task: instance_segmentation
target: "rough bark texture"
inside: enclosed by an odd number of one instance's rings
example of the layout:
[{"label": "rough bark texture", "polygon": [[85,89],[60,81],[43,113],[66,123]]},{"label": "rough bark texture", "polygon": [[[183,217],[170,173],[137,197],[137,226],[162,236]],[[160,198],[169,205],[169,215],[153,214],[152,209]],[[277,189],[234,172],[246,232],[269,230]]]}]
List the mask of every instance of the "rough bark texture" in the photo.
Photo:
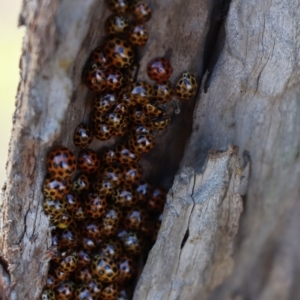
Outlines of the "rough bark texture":
[{"label": "rough bark texture", "polygon": [[[209,71],[195,100],[181,103],[181,114],[172,117],[172,124],[167,130],[157,135],[157,148],[143,159],[145,176],[155,178],[169,188],[173,183],[173,177],[180,166],[182,170],[176,178],[169,194],[163,226],[140,281],[134,299],[299,299],[300,289],[297,279],[300,273],[300,242],[298,235],[300,228],[299,182],[300,178],[299,150],[300,134],[299,94],[300,0],[231,1],[230,5],[215,0],[148,1],[153,9],[153,17],[148,25],[150,37],[148,44],[141,52],[140,80],[145,78],[145,66],[151,57],[166,55],[171,59],[175,71],[171,79],[174,84],[179,74],[186,69],[194,72],[200,81],[205,71]],[[38,299],[43,286],[48,264],[47,251],[51,244],[49,222],[42,210],[43,197],[41,187],[45,174],[45,157],[52,145],[62,143],[74,150],[71,139],[74,128],[83,119],[88,118],[91,94],[81,83],[81,70],[91,50],[103,41],[103,24],[109,13],[102,0],[25,0],[19,22],[26,27],[21,64],[21,76],[7,167],[7,181],[3,189],[0,222],[0,299]],[[210,157],[205,165],[209,149],[227,149],[229,144],[238,145],[242,154],[246,149],[251,155],[252,166],[248,189],[240,222],[241,200],[235,184],[239,185],[238,169],[236,153],[230,147],[224,155]],[[211,195],[204,187],[208,174],[220,183]],[[93,142],[93,148],[98,149],[106,144]],[[200,188],[192,188],[191,183],[195,178]],[[194,245],[190,240],[201,236]],[[181,247],[187,228],[189,233]],[[149,287],[155,281],[156,289]]]},{"label": "rough bark texture", "polygon": [[238,229],[239,220],[243,205],[241,195],[248,178],[250,165],[248,163],[243,170],[238,161],[237,150],[230,147],[228,151],[221,153],[210,153],[203,174],[195,174],[192,168],[183,169],[176,177],[173,186],[170,190],[164,214],[162,225],[155,245],[150,252],[146,266],[137,286],[134,299],[152,300],[157,299],[201,299],[206,299],[214,288],[224,281],[232,271],[234,263],[233,258],[233,240]]}]

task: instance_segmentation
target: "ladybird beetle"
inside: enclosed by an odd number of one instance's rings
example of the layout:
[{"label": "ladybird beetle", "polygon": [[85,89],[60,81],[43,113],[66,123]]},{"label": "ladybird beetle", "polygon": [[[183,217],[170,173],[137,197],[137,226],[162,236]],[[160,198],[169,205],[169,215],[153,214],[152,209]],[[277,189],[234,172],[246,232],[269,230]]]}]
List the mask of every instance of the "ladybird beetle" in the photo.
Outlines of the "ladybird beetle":
[{"label": "ladybird beetle", "polygon": [[141,156],[137,154],[132,151],[131,150],[127,144],[121,143],[123,144],[120,144],[115,147],[114,156],[115,160],[116,160],[123,165],[125,164],[129,164],[138,162],[140,160]]},{"label": "ladybird beetle", "polygon": [[113,135],[113,131],[111,127],[104,123],[101,123],[97,121],[97,118],[99,117],[94,117],[93,120],[94,127],[93,132],[94,136],[99,140],[104,141],[110,139]]},{"label": "ladybird beetle", "polygon": [[[90,187],[90,180],[86,174],[81,174],[73,181],[72,186],[72,190],[80,194],[87,192],[89,192],[88,191]],[[75,209],[74,210],[75,212]]]},{"label": "ladybird beetle", "polygon": [[164,114],[166,113],[166,109],[163,107],[159,105],[150,103],[148,103],[143,106],[143,111],[145,114],[145,115],[153,118],[156,117],[160,117]]},{"label": "ladybird beetle", "polygon": [[110,16],[109,16],[106,21],[105,24],[105,29],[108,35],[112,35],[125,33],[129,26],[129,20],[125,15],[119,14],[114,14]]},{"label": "ladybird beetle", "polygon": [[94,150],[88,149],[81,151],[78,156],[77,165],[77,167],[83,172],[88,174],[93,173],[94,173],[99,169],[100,165],[100,161],[97,154]]},{"label": "ladybird beetle", "polygon": [[89,288],[87,284],[81,284],[77,286],[74,292],[74,299],[77,300],[92,300],[94,299],[92,293]]},{"label": "ladybird beetle", "polygon": [[148,32],[145,26],[145,24],[139,23],[135,24],[134,24],[129,28],[128,33],[128,37],[130,42],[135,46],[143,46],[147,43],[148,39]]},{"label": "ladybird beetle", "polygon": [[91,62],[94,62],[97,66],[99,68],[103,70],[108,66],[108,64],[105,57],[102,47],[96,47],[92,52],[89,58],[90,63]]},{"label": "ladybird beetle", "polygon": [[130,84],[136,81],[139,69],[139,64],[137,63],[133,63],[132,65],[123,71],[124,76],[124,80],[125,84]]},{"label": "ladybird beetle", "polygon": [[[50,250],[50,253],[48,253],[51,259],[51,262],[54,262],[56,266],[58,264],[62,261],[63,257],[63,256],[60,252],[60,247],[56,247],[58,248],[57,252],[56,250]],[[57,278],[55,274],[53,276]]]},{"label": "ladybird beetle", "polygon": [[174,93],[174,89],[170,81],[167,81],[163,83],[156,83],[153,87],[153,97],[157,102],[162,104],[168,102],[173,99]]},{"label": "ladybird beetle", "polygon": [[188,72],[184,72],[181,76],[177,82],[176,87],[176,95],[179,99],[184,100],[188,100],[196,94],[198,86],[196,79],[194,75]]},{"label": "ladybird beetle", "polygon": [[53,230],[52,233],[51,246],[58,248],[59,248],[60,240],[60,234],[58,230],[56,229],[57,230]]},{"label": "ladybird beetle", "polygon": [[130,209],[129,209],[123,221],[123,223],[126,229],[129,230],[140,230],[145,223],[147,223],[147,216],[146,212],[142,209],[138,207],[134,207]]},{"label": "ladybird beetle", "polygon": [[133,296],[132,297],[133,293],[130,288],[121,287],[119,291],[117,299],[120,300],[131,300]]},{"label": "ladybird beetle", "polygon": [[54,300],[56,299],[54,291],[50,289],[47,289],[43,290],[41,297],[42,300]]},{"label": "ladybird beetle", "polygon": [[70,255],[69,255],[63,259],[59,265],[59,269],[64,272],[66,273],[70,273],[74,271],[76,268],[78,264],[78,253],[76,252],[74,252]]},{"label": "ladybird beetle", "polygon": [[103,289],[103,285],[98,279],[94,278],[93,278],[87,282],[87,284],[89,288],[89,289],[92,293],[96,300],[97,299],[101,299],[99,298],[98,298],[101,293],[101,292]]},{"label": "ladybird beetle", "polygon": [[50,176],[45,179],[43,186],[43,192],[46,199],[48,198],[55,199],[63,199],[64,196],[70,192],[71,186],[71,182],[70,178],[63,178]]},{"label": "ladybird beetle", "polygon": [[147,125],[149,124],[148,122],[145,124],[135,124],[129,128],[129,134],[130,136],[143,135],[151,135],[153,134],[153,130]]},{"label": "ladybird beetle", "polygon": [[123,181],[125,185],[131,185],[139,181],[142,176],[142,168],[137,164],[133,164],[128,165],[124,165],[123,168]]},{"label": "ladybird beetle", "polygon": [[162,130],[166,128],[170,123],[170,117],[165,116],[160,118],[159,118],[155,120],[153,120],[151,121],[151,125],[154,129],[158,130]]},{"label": "ladybird beetle", "polygon": [[115,162],[116,160],[116,149],[114,148],[108,148],[104,150],[101,155],[101,161],[102,161],[106,164],[111,164]]},{"label": "ladybird beetle", "polygon": [[137,104],[132,97],[129,96],[130,91],[129,90],[129,86],[124,85],[118,92],[118,97],[119,101],[127,107],[131,107]]},{"label": "ladybird beetle", "polygon": [[93,193],[89,194],[85,202],[85,214],[93,218],[98,218],[102,217],[105,213],[106,212],[107,204],[106,197],[102,197],[97,194],[91,194]]},{"label": "ladybird beetle", "polygon": [[111,258],[98,255],[95,255],[92,260],[91,270],[93,275],[97,277],[100,281],[109,283],[115,281],[119,275],[119,270],[117,265],[114,260],[111,259]]},{"label": "ladybird beetle", "polygon": [[130,8],[133,15],[136,19],[137,21],[146,22],[150,20],[152,13],[152,12],[148,4],[142,1],[133,1],[133,2]]},{"label": "ladybird beetle", "polygon": [[82,206],[81,206],[76,210],[78,211],[74,212],[74,216],[73,214],[75,220],[77,221],[81,221],[85,219],[86,217],[85,212]]},{"label": "ladybird beetle", "polygon": [[116,105],[113,110],[114,113],[120,113],[124,115],[127,115],[128,113],[128,108],[122,103],[120,103]]},{"label": "ladybird beetle", "polygon": [[66,203],[67,207],[67,211],[68,210],[72,212],[76,212],[79,207],[81,203],[79,197],[76,193],[70,193],[66,195],[65,195],[64,199]]},{"label": "ladybird beetle", "polygon": [[[59,252],[56,252],[55,259],[52,260],[54,261],[56,265],[55,264],[56,268],[58,264],[59,265],[63,259],[67,257],[67,256],[71,254],[71,251],[69,250],[61,250],[61,248]],[[65,273],[67,273],[66,271]]]},{"label": "ladybird beetle", "polygon": [[76,147],[82,149],[87,148],[91,143],[93,139],[93,136],[92,131],[89,126],[83,123],[80,123],[76,128],[74,132],[73,138],[73,142]]},{"label": "ladybird beetle", "polygon": [[91,112],[91,117],[92,123],[94,128],[98,128],[100,124],[107,124],[105,123],[107,118],[106,117],[106,113],[100,113],[99,111],[95,110]]},{"label": "ladybird beetle", "polygon": [[123,237],[121,240],[125,251],[129,255],[134,255],[134,256],[138,255],[143,251],[145,247],[145,243],[142,238],[137,232],[133,231],[128,231]]},{"label": "ladybird beetle", "polygon": [[102,219],[104,225],[105,224],[109,224],[118,226],[122,217],[122,213],[120,207],[119,207],[115,205],[109,205],[107,210],[105,214]]},{"label": "ladybird beetle", "polygon": [[47,164],[49,172],[51,175],[63,178],[70,177],[74,174],[76,166],[76,160],[74,155],[68,148],[61,146],[59,146],[50,151],[48,155],[47,160]]},{"label": "ladybird beetle", "polygon": [[113,113],[109,113],[105,116],[107,117],[107,121],[106,121],[108,125],[111,128],[115,131],[115,130],[119,130],[121,128],[126,125],[127,127],[127,121],[125,117],[122,113],[118,113],[112,112]]},{"label": "ladybird beetle", "polygon": [[73,248],[73,249],[78,245],[80,237],[78,228],[74,226],[71,225],[71,226],[63,230],[60,237],[60,241],[59,243],[61,248]]},{"label": "ladybird beetle", "polygon": [[52,216],[50,217],[50,221],[56,226],[59,228],[64,229],[70,226],[73,221],[72,215],[67,212],[65,212],[61,215],[57,216]]},{"label": "ladybird beetle", "polygon": [[155,81],[159,83],[163,83],[167,81],[171,75],[173,71],[173,69],[168,59],[161,57],[152,60],[148,63],[147,68],[147,73],[150,79]]},{"label": "ladybird beetle", "polygon": [[151,85],[148,83],[143,81],[140,81],[133,83],[129,86],[128,91],[128,98],[129,96],[131,102],[133,103],[140,104],[145,104],[149,102],[153,94],[153,90]]},{"label": "ladybird beetle", "polygon": [[152,191],[153,187],[148,182],[144,181],[140,181],[135,187],[135,191],[137,196],[138,202],[138,203],[143,204],[144,204],[148,201],[152,194]]},{"label": "ladybird beetle", "polygon": [[101,115],[102,114],[106,113],[112,107],[117,103],[117,99],[115,93],[111,91],[103,95],[94,98],[93,102],[92,107],[95,111]]},{"label": "ladybird beetle", "polygon": [[110,10],[116,13],[125,13],[129,7],[129,3],[128,0],[108,0],[107,3]]},{"label": "ladybird beetle", "polygon": [[124,239],[128,232],[126,229],[124,229],[123,225],[122,228],[117,231],[117,237],[122,243]]},{"label": "ladybird beetle", "polygon": [[59,281],[55,274],[53,274],[49,272],[46,279],[46,288],[53,289],[59,284]]},{"label": "ladybird beetle", "polygon": [[102,233],[104,237],[110,237],[115,236],[118,230],[118,226],[119,226],[118,224],[114,224],[104,223],[103,220],[101,224],[102,226]]},{"label": "ladybird beetle", "polygon": [[89,252],[93,251],[96,247],[96,243],[95,240],[92,239],[87,237],[82,237],[81,242],[82,247]]},{"label": "ladybird beetle", "polygon": [[89,266],[81,266],[75,271],[74,276],[76,280],[76,281],[84,283],[85,282],[87,282],[93,279],[93,275],[92,274]]},{"label": "ladybird beetle", "polygon": [[59,300],[66,300],[73,299],[74,295],[74,291],[75,287],[73,282],[70,282],[66,281],[61,283],[56,287],[55,291],[56,293],[56,299]]},{"label": "ladybird beetle", "polygon": [[131,45],[125,40],[118,37],[116,37],[107,41],[104,47],[104,53],[106,57],[108,63],[115,67],[120,68],[127,68],[133,63],[134,59],[134,51]]},{"label": "ladybird beetle", "polygon": [[129,117],[130,121],[136,124],[144,124],[146,127],[150,122],[150,118],[146,116],[146,115],[143,110],[143,106],[139,105],[137,105],[129,109]]},{"label": "ladybird beetle", "polygon": [[151,135],[134,135],[136,136],[132,136],[129,140],[129,144],[132,151],[139,154],[143,154],[148,152],[153,148],[155,144],[155,140],[153,136]]},{"label": "ladybird beetle", "polygon": [[166,192],[162,189],[160,188],[156,188],[152,190],[152,194],[151,197],[148,202],[148,206],[149,210],[160,212],[162,212],[164,205],[166,201]]},{"label": "ladybird beetle", "polygon": [[85,236],[91,239],[96,240],[100,238],[102,233],[102,229],[101,225],[98,220],[90,218],[86,218],[83,223],[82,226],[82,231],[84,235]]},{"label": "ladybird beetle", "polygon": [[107,180],[111,182],[115,188],[121,184],[122,176],[122,172],[119,167],[111,165],[109,166],[104,167],[106,168],[101,168],[99,171],[99,175],[101,176],[103,180]]},{"label": "ladybird beetle", "polygon": [[114,204],[118,206],[119,207],[130,207],[134,205],[137,201],[137,197],[135,191],[129,186],[125,186],[127,187],[122,186],[117,188],[113,191],[112,198],[114,202]]},{"label": "ladybird beetle", "polygon": [[115,68],[111,67],[109,67],[104,71],[106,78],[106,86],[107,90],[112,91],[118,90],[122,85],[123,83],[123,75],[121,71]]},{"label": "ladybird beetle", "polygon": [[97,254],[104,257],[108,257],[115,260],[119,258],[122,253],[123,252],[122,247],[119,241],[111,238],[111,239],[106,240],[102,243],[101,244],[100,248],[97,250]]},{"label": "ladybird beetle", "polygon": [[91,261],[91,257],[89,255],[85,250],[81,249],[78,252],[78,265],[81,266],[86,266],[90,265]]},{"label": "ladybird beetle", "polygon": [[103,300],[116,300],[119,290],[119,286],[115,283],[111,283],[108,285],[102,290],[101,297],[100,299]]},{"label": "ladybird beetle", "polygon": [[119,268],[119,277],[118,281],[123,284],[123,283],[127,282],[132,279],[135,275],[137,271],[137,267],[136,264],[133,259],[125,255],[123,255],[123,256],[119,258],[118,263],[117,261]]},{"label": "ladybird beetle", "polygon": [[126,123],[122,126],[117,129],[114,129],[113,131],[113,135],[116,137],[118,137],[126,135],[127,131],[127,121],[126,119]]},{"label": "ladybird beetle", "polygon": [[112,194],[115,184],[114,185],[114,180],[111,180],[110,176],[108,176],[108,179],[103,179],[102,177],[97,179],[93,187],[95,192],[101,196],[108,196]]},{"label": "ladybird beetle", "polygon": [[45,213],[46,213],[53,216],[58,216],[63,214],[66,211],[67,207],[67,202],[61,199],[56,199],[46,198],[44,201],[43,205]]},{"label": "ladybird beetle", "polygon": [[95,129],[99,129],[101,126],[101,124],[105,124],[106,117],[106,113],[102,113],[96,109],[94,110],[92,110],[91,115],[92,126],[93,130]]},{"label": "ladybird beetle", "polygon": [[67,280],[69,276],[69,274],[60,270],[59,268],[55,268],[54,271],[55,275],[58,279],[60,281],[59,284],[63,281]]},{"label": "ladybird beetle", "polygon": [[96,62],[92,61],[90,61],[85,68],[83,72],[83,80],[85,84],[90,90],[94,92],[101,93],[105,91],[106,89],[106,77],[104,71],[97,66]]}]

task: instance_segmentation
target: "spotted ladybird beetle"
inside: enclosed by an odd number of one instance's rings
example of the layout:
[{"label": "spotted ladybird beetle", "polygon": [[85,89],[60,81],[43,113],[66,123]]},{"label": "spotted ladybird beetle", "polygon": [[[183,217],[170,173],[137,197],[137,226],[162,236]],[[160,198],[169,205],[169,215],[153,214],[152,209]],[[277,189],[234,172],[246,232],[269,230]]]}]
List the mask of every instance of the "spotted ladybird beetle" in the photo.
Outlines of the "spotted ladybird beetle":
[{"label": "spotted ladybird beetle", "polygon": [[174,90],[170,81],[167,81],[163,83],[156,83],[153,87],[153,98],[154,98],[156,102],[161,103],[161,104],[169,102],[173,98],[174,94]]},{"label": "spotted ladybird beetle", "polygon": [[146,2],[134,0],[130,8],[133,15],[136,19],[137,20],[143,22],[147,22],[151,18],[152,12],[150,8]]},{"label": "spotted ladybird beetle", "polygon": [[76,162],[74,154],[66,147],[60,146],[58,146],[49,152],[47,159],[47,166],[50,174],[63,178],[70,177],[74,174],[76,166]]},{"label": "spotted ladybird beetle", "polygon": [[147,43],[148,39],[148,32],[145,26],[145,24],[141,23],[137,23],[132,25],[131,25],[128,31],[128,33],[129,41],[135,46],[143,46]]},{"label": "spotted ladybird beetle", "polygon": [[89,126],[83,123],[80,123],[76,128],[74,132],[73,139],[74,145],[78,148],[83,149],[88,147],[91,143],[93,139],[93,136],[92,131]]},{"label": "spotted ladybird beetle", "polygon": [[187,100],[194,96],[196,94],[198,86],[196,79],[194,75],[188,72],[184,72],[181,76],[177,82],[176,87],[176,95],[179,99],[183,100]]},{"label": "spotted ladybird beetle", "polygon": [[85,84],[91,91],[100,93],[105,91],[107,87],[106,77],[104,71],[98,67],[96,62],[92,61],[90,61],[85,68],[83,72],[83,80]]},{"label": "spotted ladybird beetle", "polygon": [[107,34],[112,35],[118,34],[125,33],[129,25],[129,20],[125,15],[119,14],[114,14],[109,17],[108,18],[105,23],[105,29],[107,33]]},{"label": "spotted ladybird beetle", "polygon": [[116,13],[124,13],[128,10],[129,6],[129,1],[127,0],[107,0],[107,2],[109,9]]},{"label": "spotted ladybird beetle", "polygon": [[101,300],[113,300],[117,299],[117,296],[119,292],[119,288],[118,284],[114,283],[109,283],[111,284],[106,285],[102,291],[101,296]]},{"label": "spotted ladybird beetle", "polygon": [[151,79],[159,83],[163,83],[167,81],[171,75],[173,70],[173,69],[168,59],[161,57],[152,60],[148,63],[147,68],[147,73],[150,79]]},{"label": "spotted ladybird beetle", "polygon": [[110,283],[114,281],[119,275],[119,270],[117,264],[111,258],[104,256],[95,255],[93,258],[91,267],[92,273],[95,277],[97,277],[100,281]]},{"label": "spotted ladybird beetle", "polygon": [[104,53],[108,63],[118,68],[127,68],[133,63],[134,59],[134,51],[132,47],[127,41],[123,39],[118,37],[114,37],[114,38],[109,39],[106,43],[104,47]]},{"label": "spotted ladybird beetle", "polygon": [[100,161],[98,155],[95,151],[90,149],[86,149],[86,150],[81,151],[78,156],[77,167],[83,172],[87,174],[94,173],[99,169],[100,165]]}]

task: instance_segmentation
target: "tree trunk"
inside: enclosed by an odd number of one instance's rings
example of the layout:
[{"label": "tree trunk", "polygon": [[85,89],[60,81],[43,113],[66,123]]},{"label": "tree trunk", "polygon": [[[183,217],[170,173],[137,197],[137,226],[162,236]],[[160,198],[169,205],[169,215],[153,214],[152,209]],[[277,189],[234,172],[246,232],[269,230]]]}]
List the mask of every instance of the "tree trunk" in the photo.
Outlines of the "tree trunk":
[{"label": "tree trunk", "polygon": [[[134,299],[211,299],[300,299],[300,290],[297,279],[300,273],[300,241],[298,237],[300,226],[299,182],[300,178],[299,148],[300,136],[299,34],[300,26],[300,0],[230,1],[205,0],[201,1],[148,0],[154,15],[147,25],[149,29],[149,42],[140,52],[140,80],[146,79],[146,64],[152,57],[169,56],[174,70],[171,80],[174,84],[182,71],[188,70],[196,74],[201,86],[195,99],[180,103],[180,114],[172,116],[171,126],[156,135],[156,148],[142,159],[145,176],[170,188],[161,229],[136,288]],[[45,157],[52,145],[63,144],[77,153],[72,143],[72,136],[76,125],[89,117],[91,94],[81,82],[82,68],[90,52],[104,40],[104,21],[110,13],[102,0],[24,0],[19,22],[26,28],[20,65],[21,75],[7,166],[7,181],[3,188],[0,221],[0,299],[38,300],[45,281],[49,261],[48,252],[51,245],[51,231],[48,218],[43,211],[43,197],[41,188],[46,172]],[[103,143],[94,141],[91,148],[98,149],[113,142]]]}]

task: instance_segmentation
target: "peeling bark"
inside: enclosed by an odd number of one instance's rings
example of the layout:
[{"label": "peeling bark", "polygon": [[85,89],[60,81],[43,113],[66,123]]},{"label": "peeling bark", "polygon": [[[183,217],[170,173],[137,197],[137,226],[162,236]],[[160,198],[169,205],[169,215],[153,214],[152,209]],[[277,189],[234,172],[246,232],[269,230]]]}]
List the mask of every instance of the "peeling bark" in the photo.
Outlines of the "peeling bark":
[{"label": "peeling bark", "polygon": [[239,163],[238,150],[231,147],[225,153],[210,153],[203,174],[195,174],[193,168],[185,168],[176,176],[173,186],[169,192],[162,225],[156,242],[149,255],[148,260],[137,286],[134,299],[152,300],[157,299],[206,299],[209,294],[231,274],[234,265],[233,254],[233,242],[239,226],[239,220],[243,207],[243,203],[240,193],[241,182],[248,178],[250,167],[248,163],[243,170]]}]

